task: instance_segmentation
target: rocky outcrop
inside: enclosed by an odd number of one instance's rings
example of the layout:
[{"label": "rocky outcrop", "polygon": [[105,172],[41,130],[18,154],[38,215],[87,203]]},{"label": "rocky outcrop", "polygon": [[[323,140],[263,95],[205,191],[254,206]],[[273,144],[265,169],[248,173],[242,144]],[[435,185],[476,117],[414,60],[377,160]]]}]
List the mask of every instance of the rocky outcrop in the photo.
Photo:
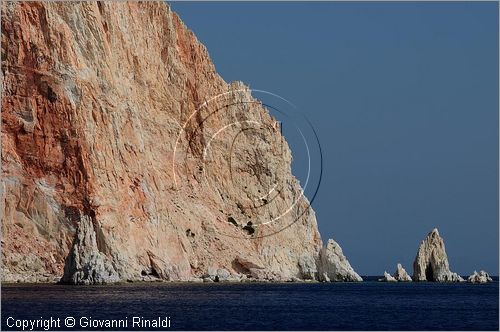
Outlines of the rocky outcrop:
[{"label": "rocky outcrop", "polygon": [[464,281],[459,275],[450,271],[448,260],[445,248],[444,241],[440,236],[438,231],[435,227],[421,243],[418,250],[413,266],[414,271],[413,276],[413,281],[425,281],[448,282],[457,282]]},{"label": "rocky outcrop", "polygon": [[318,252],[322,253],[321,274],[332,280],[362,280],[352,269],[337,245],[331,241],[323,251],[315,215],[291,171],[291,152],[284,138],[276,128],[276,121],[242,83],[226,83],[217,73],[207,51],[165,2],[5,2],[1,3],[2,63],[2,176],[1,189],[2,251],[3,279],[23,281],[34,275],[47,280],[64,275],[63,281],[73,283],[96,283],[119,280],[201,280],[212,266],[228,271],[231,275],[278,280],[318,278]]},{"label": "rocky outcrop", "polygon": [[378,279],[378,281],[385,282],[395,282],[399,281],[395,279],[395,278],[385,271],[384,270],[384,274],[383,278]]},{"label": "rocky outcrop", "polygon": [[225,269],[221,268],[215,268],[213,267],[208,269],[208,273],[204,276],[205,281],[208,278],[215,282],[228,281],[231,279],[231,275],[229,271]]},{"label": "rocky outcrop", "polygon": [[111,262],[104,253],[99,250],[96,237],[96,233],[91,217],[84,216],[80,221],[75,240],[69,256],[65,265],[64,274],[61,280],[61,283],[80,285],[99,284],[118,282],[120,279]]},{"label": "rocky outcrop", "polygon": [[412,280],[412,279],[405,269],[404,269],[400,263],[398,263],[397,266],[395,273],[393,275],[394,279],[398,281],[405,282],[411,282]]},{"label": "rocky outcrop", "polygon": [[322,248],[319,255],[319,262],[318,266],[319,280],[322,281],[362,281],[362,279],[354,270],[344,255],[341,248],[333,239],[329,239],[327,243],[326,247]]},{"label": "rocky outcrop", "polygon": [[467,278],[467,282],[472,283],[485,283],[492,282],[493,280],[488,273],[483,270],[482,270],[478,273],[477,271],[473,271],[475,272]]}]

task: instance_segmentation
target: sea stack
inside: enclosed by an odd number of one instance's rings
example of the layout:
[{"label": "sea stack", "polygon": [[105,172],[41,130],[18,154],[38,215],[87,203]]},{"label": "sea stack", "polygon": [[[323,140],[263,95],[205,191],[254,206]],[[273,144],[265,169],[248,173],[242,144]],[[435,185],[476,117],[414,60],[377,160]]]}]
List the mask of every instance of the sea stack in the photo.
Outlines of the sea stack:
[{"label": "sea stack", "polygon": [[397,281],[407,282],[411,282],[412,280],[412,278],[410,276],[400,263],[398,263],[397,266],[397,268],[393,276]]},{"label": "sea stack", "polygon": [[444,241],[441,237],[437,228],[434,228],[420,244],[413,266],[414,270],[413,279],[415,281],[453,282],[459,282],[464,281],[458,274],[450,271]]},{"label": "sea stack", "polygon": [[319,256],[320,261],[318,265],[319,271],[319,277],[320,281],[362,281],[362,278],[354,271],[346,257],[345,257],[341,248],[333,239],[329,239],[326,246],[321,249]]},{"label": "sea stack", "polygon": [[384,271],[384,276],[382,278],[378,279],[378,281],[385,282],[395,282],[399,281],[397,280],[386,271]]}]

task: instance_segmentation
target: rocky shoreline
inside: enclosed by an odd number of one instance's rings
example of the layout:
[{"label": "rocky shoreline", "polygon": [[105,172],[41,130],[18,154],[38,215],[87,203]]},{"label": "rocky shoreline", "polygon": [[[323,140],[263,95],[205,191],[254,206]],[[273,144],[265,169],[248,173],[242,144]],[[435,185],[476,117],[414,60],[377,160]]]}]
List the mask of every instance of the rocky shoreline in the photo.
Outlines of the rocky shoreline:
[{"label": "rocky shoreline", "polygon": [[[140,277],[134,278],[128,277],[125,281],[153,281],[157,280],[203,282],[247,282],[261,281],[272,282],[308,281],[362,281],[362,279],[353,269],[344,255],[342,249],[334,240],[330,239],[325,247],[321,248],[316,259],[301,259],[298,263],[302,272],[302,279],[295,276],[288,277],[270,270],[257,262],[238,256],[233,260],[233,265],[248,273],[235,273],[235,269],[231,271],[222,267],[211,267],[202,275],[184,279],[170,279],[168,274],[157,262],[151,262],[152,269],[148,271],[142,271]],[[80,223],[74,243],[66,261],[64,274],[60,281],[64,284],[86,285],[93,284],[105,284],[123,281],[105,255],[99,251],[96,234],[92,220],[83,218]]]},{"label": "rocky shoreline", "polygon": [[[97,249],[97,243],[91,220],[82,223],[72,249],[72,254],[68,256],[67,268],[62,278],[46,274],[34,274],[28,277],[17,275],[4,271],[2,284],[58,284],[91,285],[141,283],[276,283],[359,282],[364,281],[353,269],[343,254],[342,249],[335,241],[330,239],[320,251],[318,261],[311,263],[306,270],[308,278],[303,279],[295,277],[283,278],[278,275],[270,274],[262,267],[238,257],[236,261],[249,270],[249,275],[240,273],[235,274],[223,268],[209,268],[205,274],[185,280],[168,280],[152,273],[143,275],[134,279],[120,280],[110,267],[105,264]],[[477,284],[493,282],[489,274],[482,270],[474,273],[466,278],[450,271],[444,242],[437,229],[433,229],[420,244],[414,264],[414,272],[413,279],[399,262],[393,275],[386,272],[378,281],[385,282],[464,282]]]},{"label": "rocky shoreline", "polygon": [[[158,281],[184,282],[361,282],[363,278],[353,269],[338,243],[331,239],[323,244],[314,212],[291,168],[292,154],[275,118],[242,82],[226,82],[219,76],[207,50],[165,2],[2,2],[2,128],[2,172],[0,216],[2,221],[2,282],[30,283],[45,282],[84,285]],[[462,277],[450,271],[442,239],[436,229],[421,244],[414,265],[413,281],[462,282]],[[399,264],[395,276],[386,275],[385,280],[409,281],[406,271]],[[485,271],[470,276],[470,282],[487,282],[491,279]]]}]

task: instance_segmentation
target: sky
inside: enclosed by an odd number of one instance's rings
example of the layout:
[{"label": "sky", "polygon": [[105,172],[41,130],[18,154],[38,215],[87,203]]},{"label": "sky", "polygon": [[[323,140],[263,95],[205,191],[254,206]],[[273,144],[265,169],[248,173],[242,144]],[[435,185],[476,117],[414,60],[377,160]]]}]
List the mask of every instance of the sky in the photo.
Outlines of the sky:
[{"label": "sky", "polygon": [[311,130],[303,120],[296,120],[309,133],[306,139],[311,147],[311,176],[306,195],[311,200],[321,173],[320,187],[312,204],[323,240],[333,238],[339,243],[354,269],[361,275],[381,275],[385,271],[394,272],[398,261],[410,272],[420,242],[436,226],[445,242],[451,270],[467,276],[480,268],[498,276],[499,230],[499,131],[498,2],[430,2],[402,2],[240,3],[221,2],[211,3],[174,2],[170,5],[207,48],[219,74],[228,82],[243,81],[253,89],[267,90],[294,103],[296,109],[267,94],[253,94],[270,105],[277,104],[295,115],[281,120],[294,155],[293,172],[304,185],[307,174],[307,153],[290,119],[307,119],[318,136],[322,154],[322,161]]}]

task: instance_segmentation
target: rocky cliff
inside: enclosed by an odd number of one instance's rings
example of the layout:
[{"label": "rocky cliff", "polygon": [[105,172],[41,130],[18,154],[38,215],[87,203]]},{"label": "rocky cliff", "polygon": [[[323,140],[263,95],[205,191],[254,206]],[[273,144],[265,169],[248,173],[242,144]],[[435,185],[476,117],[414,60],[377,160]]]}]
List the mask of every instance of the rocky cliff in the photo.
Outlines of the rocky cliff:
[{"label": "rocky cliff", "polygon": [[69,3],[43,2],[2,2],[2,169],[1,198],[3,280],[50,281],[65,275],[62,281],[81,284],[143,279],[185,280],[206,277],[209,271],[228,271],[235,279],[248,277],[264,279],[317,278],[322,244],[314,214],[290,168],[291,153],[275,121],[242,83],[227,83],[217,74],[205,48],[164,2],[87,2]]}]

